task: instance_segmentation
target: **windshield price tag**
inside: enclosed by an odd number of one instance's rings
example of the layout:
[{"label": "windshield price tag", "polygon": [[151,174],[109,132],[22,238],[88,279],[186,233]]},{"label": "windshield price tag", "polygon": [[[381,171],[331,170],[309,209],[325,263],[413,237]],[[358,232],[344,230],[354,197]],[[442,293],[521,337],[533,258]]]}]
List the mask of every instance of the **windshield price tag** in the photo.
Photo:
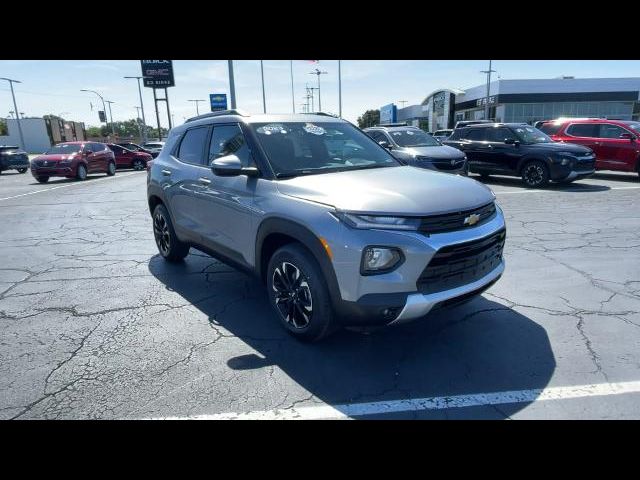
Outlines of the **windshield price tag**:
[{"label": "windshield price tag", "polygon": [[273,133],[279,133],[286,134],[287,132],[284,127],[283,125],[277,124],[269,124],[258,128],[256,132],[267,135],[271,135]]},{"label": "windshield price tag", "polygon": [[326,132],[324,128],[315,125],[307,122],[303,128],[307,133],[310,133],[316,135],[324,135]]}]

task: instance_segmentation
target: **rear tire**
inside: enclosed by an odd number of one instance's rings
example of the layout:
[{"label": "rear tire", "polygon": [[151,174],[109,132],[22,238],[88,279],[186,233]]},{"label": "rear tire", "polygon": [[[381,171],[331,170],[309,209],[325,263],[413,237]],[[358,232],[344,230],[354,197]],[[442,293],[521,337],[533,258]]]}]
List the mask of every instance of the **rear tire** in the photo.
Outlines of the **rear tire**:
[{"label": "rear tire", "polygon": [[86,167],[82,164],[81,164],[77,167],[76,178],[77,179],[81,181],[82,181],[86,180],[87,176],[87,171]]},{"label": "rear tire", "polygon": [[334,331],[335,317],[326,282],[321,270],[314,257],[301,244],[288,244],[277,250],[270,259],[267,271],[267,286],[270,303],[281,323],[288,332],[297,339],[306,342],[315,342],[324,338]]},{"label": "rear tire", "polygon": [[114,176],[116,173],[116,165],[114,162],[110,162],[108,166],[107,173],[108,176]]},{"label": "rear tire", "polygon": [[163,258],[169,262],[178,262],[184,259],[189,253],[190,246],[180,241],[177,236],[174,229],[168,212],[164,205],[159,204],[155,207],[153,215],[153,227],[155,240],[160,254]]},{"label": "rear tire", "polygon": [[39,176],[36,178],[39,183],[47,183],[49,181],[49,177],[47,176]]},{"label": "rear tire", "polygon": [[28,168],[20,168],[16,170],[21,174],[23,174],[27,172]]},{"label": "rear tire", "polygon": [[524,165],[522,169],[522,179],[526,186],[530,188],[538,188],[546,186],[549,181],[549,171],[547,165],[543,162],[539,160],[531,160]]}]

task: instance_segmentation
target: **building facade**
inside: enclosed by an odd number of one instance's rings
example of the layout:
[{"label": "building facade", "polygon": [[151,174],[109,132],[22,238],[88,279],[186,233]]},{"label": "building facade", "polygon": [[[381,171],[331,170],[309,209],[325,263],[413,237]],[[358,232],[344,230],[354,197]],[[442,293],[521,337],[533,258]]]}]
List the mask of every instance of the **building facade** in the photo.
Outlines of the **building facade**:
[{"label": "building facade", "polygon": [[539,120],[546,120],[561,117],[595,117],[625,120],[638,120],[640,116],[640,78],[597,78],[577,79],[570,76],[552,79],[498,80],[491,82],[488,97],[486,84],[464,90],[440,89],[429,94],[421,104],[398,109],[398,119],[432,132],[439,129],[452,128],[457,121],[485,119],[485,103],[489,102],[489,118],[499,122],[520,122],[532,124]]},{"label": "building facade", "polygon": [[[23,147],[28,153],[41,153],[47,150],[54,144],[67,141],[81,141],[86,139],[86,133],[84,123],[68,121],[57,118],[22,118],[20,122],[25,143]],[[7,135],[0,135],[0,145],[21,145],[17,119],[5,119],[6,125]]]}]

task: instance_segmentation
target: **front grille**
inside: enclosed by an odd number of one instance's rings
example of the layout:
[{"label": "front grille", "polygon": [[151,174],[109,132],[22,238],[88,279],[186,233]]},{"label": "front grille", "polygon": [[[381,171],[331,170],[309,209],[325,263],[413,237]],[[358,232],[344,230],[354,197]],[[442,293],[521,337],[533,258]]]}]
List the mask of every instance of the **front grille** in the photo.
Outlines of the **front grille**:
[{"label": "front grille", "polygon": [[[455,212],[447,214],[424,217],[421,220],[419,231],[426,234],[441,233],[459,230],[474,225],[480,225],[493,218],[496,212],[495,203],[491,203],[475,209]],[[471,224],[471,219],[478,220]],[[465,219],[467,222],[465,225]]]},{"label": "front grille", "polygon": [[487,237],[461,244],[444,247],[435,254],[417,281],[417,287],[420,292],[425,294],[439,292],[459,287],[477,281],[495,269],[501,261],[507,231],[503,229]]},{"label": "front grille", "polygon": [[435,167],[439,170],[449,171],[452,170],[457,170],[463,167],[464,165],[464,160],[460,160],[453,163],[453,164],[449,161],[436,161],[432,162]]}]

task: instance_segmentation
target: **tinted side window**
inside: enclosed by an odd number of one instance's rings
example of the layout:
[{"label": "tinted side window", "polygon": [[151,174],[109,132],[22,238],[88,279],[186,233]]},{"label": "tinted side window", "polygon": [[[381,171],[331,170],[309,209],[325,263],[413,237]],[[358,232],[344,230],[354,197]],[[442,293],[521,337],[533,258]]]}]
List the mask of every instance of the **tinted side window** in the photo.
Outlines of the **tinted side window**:
[{"label": "tinted side window", "polygon": [[567,134],[578,137],[598,137],[599,133],[599,124],[571,124],[567,130]]},{"label": "tinted side window", "polygon": [[600,124],[600,132],[599,136],[602,138],[619,139],[622,134],[627,132],[622,128],[618,126],[610,124]]},{"label": "tinted side window", "polygon": [[181,142],[177,156],[183,162],[195,164],[203,164],[203,156],[205,143],[207,138],[208,128],[206,127],[201,127],[188,130],[185,134]]},{"label": "tinted side window", "polygon": [[473,141],[484,141],[485,139],[485,134],[486,128],[475,128],[471,129],[468,129],[468,131],[465,138],[468,140]]},{"label": "tinted side window", "polygon": [[486,140],[490,142],[503,143],[507,139],[516,139],[513,133],[507,128],[500,127],[498,128],[491,128],[485,129],[486,135]]},{"label": "tinted side window", "polygon": [[464,133],[463,129],[455,129],[451,135],[448,139],[449,140],[458,140],[464,138],[463,133],[464,135]]},{"label": "tinted side window", "polygon": [[123,152],[123,148],[114,145],[109,147],[116,155],[121,155]]},{"label": "tinted side window", "polygon": [[213,133],[210,145],[209,158],[209,163],[220,157],[233,154],[239,158],[243,167],[250,167],[255,166],[248,147],[243,133],[241,129],[238,125],[221,125],[214,126]]}]

